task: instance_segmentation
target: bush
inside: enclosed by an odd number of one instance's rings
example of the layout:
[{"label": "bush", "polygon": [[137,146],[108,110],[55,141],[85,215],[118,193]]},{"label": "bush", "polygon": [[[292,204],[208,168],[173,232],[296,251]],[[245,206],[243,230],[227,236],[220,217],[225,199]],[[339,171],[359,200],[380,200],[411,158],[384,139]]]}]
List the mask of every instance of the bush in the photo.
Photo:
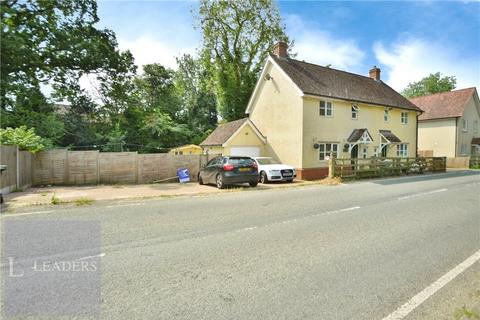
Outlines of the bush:
[{"label": "bush", "polygon": [[46,140],[36,134],[34,128],[27,129],[26,125],[20,127],[14,128],[8,127],[4,129],[0,127],[0,144],[9,145],[14,145],[18,146],[22,150],[26,150],[35,153],[42,150],[46,148],[48,144]]}]

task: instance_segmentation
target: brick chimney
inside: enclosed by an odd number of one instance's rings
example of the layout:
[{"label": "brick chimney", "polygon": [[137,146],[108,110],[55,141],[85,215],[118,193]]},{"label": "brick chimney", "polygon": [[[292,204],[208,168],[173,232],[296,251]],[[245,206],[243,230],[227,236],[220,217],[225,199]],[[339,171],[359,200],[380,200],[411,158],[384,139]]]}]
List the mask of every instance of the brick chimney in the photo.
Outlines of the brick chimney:
[{"label": "brick chimney", "polygon": [[285,58],[288,57],[287,51],[288,49],[288,44],[282,41],[280,41],[276,43],[273,48],[273,54],[277,56],[277,57],[281,57]]},{"label": "brick chimney", "polygon": [[375,66],[373,66],[373,68],[369,70],[369,77],[377,81],[381,80],[380,79],[380,74],[381,70]]}]

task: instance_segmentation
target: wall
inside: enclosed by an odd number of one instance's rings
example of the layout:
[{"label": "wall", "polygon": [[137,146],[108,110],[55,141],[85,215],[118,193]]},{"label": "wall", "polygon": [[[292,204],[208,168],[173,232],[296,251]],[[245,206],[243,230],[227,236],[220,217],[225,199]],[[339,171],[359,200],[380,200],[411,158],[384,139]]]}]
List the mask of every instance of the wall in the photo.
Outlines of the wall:
[{"label": "wall", "polygon": [[456,118],[451,118],[447,119],[443,119],[419,121],[418,137],[419,141],[419,150],[433,150],[433,156],[437,157],[442,156],[451,157],[455,157],[456,122]]},{"label": "wall", "polygon": [[118,184],[151,183],[157,181],[173,181],[177,174],[177,168],[189,168],[191,179],[196,180],[200,166],[208,161],[208,155],[182,155],[160,154],[138,154],[134,152],[110,152],[86,151],[70,151],[59,149],[40,152],[34,155],[33,164],[33,185],[68,185],[101,184]]},{"label": "wall", "polygon": [[265,147],[263,142],[257,135],[250,125],[248,123],[240,129],[236,135],[233,136],[231,140],[229,140],[226,147],[224,147],[223,154],[226,155],[230,155],[231,148],[238,147],[260,147],[260,156],[265,156]]},{"label": "wall", "polygon": [[470,159],[471,158],[467,156],[465,157],[447,157],[446,162],[446,167],[449,168],[459,168],[468,169],[469,167]]},{"label": "wall", "polygon": [[[479,127],[480,125],[480,103],[474,94],[467,103],[464,112],[463,116],[458,119],[457,134],[457,151],[456,156],[466,156],[471,155],[471,142],[473,137],[480,137]],[[467,129],[465,132],[462,127],[462,123],[463,119],[467,120]],[[466,152],[462,154],[461,151],[461,146],[463,143],[466,147]],[[477,129],[475,133],[474,126],[475,121],[477,121]]]},{"label": "wall", "polygon": [[266,67],[266,72],[270,74],[271,79],[267,81],[263,79],[259,80],[257,91],[257,95],[252,96],[252,106],[249,117],[266,139],[265,154],[274,157],[283,163],[291,165],[298,168],[302,167],[302,133],[301,129],[302,123],[302,100],[299,91],[290,79],[285,75],[283,71],[268,60]]},{"label": "wall", "polygon": [[[402,142],[408,144],[408,157],[416,157],[416,112],[394,108],[389,111],[389,116],[388,121],[384,121],[384,110],[389,108],[367,104],[355,103],[359,108],[357,119],[352,119],[351,114],[351,109],[352,103],[347,101],[314,97],[304,97],[303,116],[303,149],[302,158],[303,168],[309,168],[324,167],[328,166],[327,161],[319,161],[319,151],[313,148],[314,143],[327,142],[340,144],[338,158],[350,158],[349,152],[343,152],[343,146],[348,143],[347,140],[354,129],[367,128],[373,139],[373,143],[361,145],[367,147],[367,157],[372,157],[374,154],[374,146],[380,150],[380,137],[379,130],[391,130]],[[319,115],[319,108],[320,100],[328,101],[332,102],[333,108],[333,112],[331,117],[324,117]],[[396,144],[387,146],[387,157],[396,157]],[[401,112],[408,111],[408,124],[401,124]],[[359,157],[361,157],[361,152],[359,146]]]}]

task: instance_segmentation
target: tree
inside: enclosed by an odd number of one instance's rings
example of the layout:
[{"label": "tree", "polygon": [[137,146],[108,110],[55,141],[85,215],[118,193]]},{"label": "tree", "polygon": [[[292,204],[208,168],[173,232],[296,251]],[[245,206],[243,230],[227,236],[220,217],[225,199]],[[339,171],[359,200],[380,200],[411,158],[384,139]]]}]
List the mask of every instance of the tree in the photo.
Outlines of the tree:
[{"label": "tree", "polygon": [[408,98],[410,98],[444,92],[453,90],[456,86],[456,76],[446,76],[442,77],[441,72],[436,72],[438,73],[433,73],[428,76],[417,82],[411,83],[402,91],[402,95]]},{"label": "tree", "polygon": [[0,129],[0,143],[6,145],[16,145],[22,150],[26,150],[35,153],[42,150],[48,146],[48,142],[47,142],[41,137],[36,134],[34,128],[27,129],[26,125],[21,127],[13,128],[9,127],[5,129]]},{"label": "tree", "polygon": [[186,54],[176,59],[178,67],[175,73],[174,78],[175,89],[181,102],[181,113],[187,125],[193,132],[193,138],[191,142],[197,144],[204,140],[205,133],[214,129],[217,123],[217,109],[215,95],[208,90],[206,78],[207,72],[199,59],[195,59],[190,55]]},{"label": "tree", "polygon": [[[74,1],[52,0],[47,1],[39,0],[25,1],[5,0],[0,2],[0,17],[2,22],[1,37],[0,100],[2,115],[9,119],[8,125],[17,126],[24,124],[32,124],[26,119],[35,119],[39,115],[50,117],[51,122],[45,123],[46,128],[51,127],[58,128],[52,105],[43,95],[39,88],[42,84],[51,87],[54,91],[54,97],[60,101],[75,96],[84,94],[79,85],[80,77],[90,74],[98,75],[102,83],[113,76],[121,77],[132,70],[133,58],[129,52],[119,52],[115,34],[109,29],[97,29],[95,25],[98,20],[96,0],[78,0]],[[37,123],[33,126],[46,137],[57,143],[60,138],[57,131],[48,132]],[[25,99],[25,92],[35,91],[37,100]],[[26,106],[24,100],[29,100]]]},{"label": "tree", "polygon": [[248,0],[236,1],[214,0],[201,0],[198,12],[197,21],[202,33],[203,41],[201,52],[202,61],[206,69],[210,87],[215,93],[220,114],[224,120],[230,121],[244,117],[244,112],[263,64],[274,43],[280,40],[289,42],[277,8],[272,0]]}]

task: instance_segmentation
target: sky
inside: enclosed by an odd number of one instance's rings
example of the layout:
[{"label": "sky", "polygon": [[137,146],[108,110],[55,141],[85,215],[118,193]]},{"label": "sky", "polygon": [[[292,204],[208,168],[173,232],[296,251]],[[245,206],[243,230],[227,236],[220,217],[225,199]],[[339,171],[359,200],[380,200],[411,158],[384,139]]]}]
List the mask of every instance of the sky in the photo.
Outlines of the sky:
[{"label": "sky", "polygon": [[[330,64],[334,68],[365,75],[374,64],[380,68],[382,80],[395,89],[402,90],[410,83],[421,79],[431,73],[437,72],[457,78],[457,88],[480,87],[480,1],[466,1],[453,2],[441,1],[367,1],[276,1],[289,37],[295,41],[294,50],[297,59],[323,65]],[[185,53],[195,54],[201,43],[201,33],[195,26],[193,15],[199,3],[192,1],[98,1],[99,26],[111,29],[116,33],[120,48],[131,51],[138,66],[149,63],[160,63],[171,68],[176,68],[175,58]]]}]

